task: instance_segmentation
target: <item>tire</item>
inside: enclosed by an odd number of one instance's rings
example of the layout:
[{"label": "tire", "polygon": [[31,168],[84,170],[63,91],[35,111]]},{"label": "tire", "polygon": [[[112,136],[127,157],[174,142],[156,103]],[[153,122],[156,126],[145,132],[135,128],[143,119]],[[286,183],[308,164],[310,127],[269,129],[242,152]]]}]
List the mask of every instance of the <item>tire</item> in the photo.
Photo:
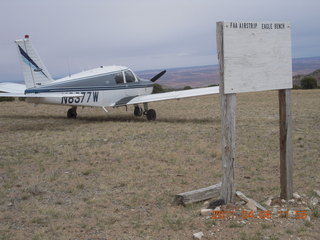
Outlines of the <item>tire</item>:
[{"label": "tire", "polygon": [[153,109],[149,109],[151,110],[148,110],[146,115],[147,119],[147,120],[152,121],[156,120],[156,111]]},{"label": "tire", "polygon": [[75,119],[77,117],[77,113],[74,109],[70,108],[67,113],[67,117],[70,119]]},{"label": "tire", "polygon": [[136,106],[134,110],[134,116],[141,117],[143,113],[141,107],[137,106]]}]

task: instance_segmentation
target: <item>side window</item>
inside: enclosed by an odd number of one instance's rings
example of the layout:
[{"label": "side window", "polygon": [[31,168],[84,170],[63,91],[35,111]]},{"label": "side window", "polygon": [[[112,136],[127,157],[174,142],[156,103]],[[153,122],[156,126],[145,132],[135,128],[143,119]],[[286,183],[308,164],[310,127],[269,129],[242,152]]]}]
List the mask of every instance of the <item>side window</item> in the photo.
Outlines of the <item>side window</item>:
[{"label": "side window", "polygon": [[125,78],[127,83],[134,82],[135,82],[135,77],[131,71],[125,71]]},{"label": "side window", "polygon": [[114,78],[116,83],[119,84],[124,83],[124,80],[122,72],[115,74]]}]

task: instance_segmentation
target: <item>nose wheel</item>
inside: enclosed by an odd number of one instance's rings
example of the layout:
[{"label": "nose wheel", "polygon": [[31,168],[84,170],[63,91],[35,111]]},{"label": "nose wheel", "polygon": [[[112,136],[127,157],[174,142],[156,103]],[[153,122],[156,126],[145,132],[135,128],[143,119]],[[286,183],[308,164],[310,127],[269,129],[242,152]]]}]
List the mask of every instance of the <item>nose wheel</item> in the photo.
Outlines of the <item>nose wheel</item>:
[{"label": "nose wheel", "polygon": [[78,107],[73,107],[69,109],[67,113],[67,117],[70,119],[75,119],[77,116],[77,110],[76,112],[77,108]]}]

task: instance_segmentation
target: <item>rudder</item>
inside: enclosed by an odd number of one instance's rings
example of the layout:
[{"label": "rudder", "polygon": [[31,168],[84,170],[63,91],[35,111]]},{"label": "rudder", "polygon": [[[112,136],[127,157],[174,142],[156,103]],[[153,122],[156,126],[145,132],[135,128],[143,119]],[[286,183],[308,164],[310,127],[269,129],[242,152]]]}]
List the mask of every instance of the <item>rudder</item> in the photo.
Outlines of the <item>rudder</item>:
[{"label": "rudder", "polygon": [[27,34],[24,39],[16,40],[15,42],[17,45],[19,57],[21,64],[24,77],[26,85],[26,88],[40,87],[49,83],[53,82],[53,80],[47,69],[41,60],[35,49],[33,48],[30,40]]}]

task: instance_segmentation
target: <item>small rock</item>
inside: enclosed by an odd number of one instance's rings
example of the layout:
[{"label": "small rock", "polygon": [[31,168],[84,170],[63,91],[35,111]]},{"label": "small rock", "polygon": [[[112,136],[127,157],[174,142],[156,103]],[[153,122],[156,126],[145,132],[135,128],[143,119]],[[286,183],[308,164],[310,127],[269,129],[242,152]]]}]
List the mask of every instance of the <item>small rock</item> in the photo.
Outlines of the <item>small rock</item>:
[{"label": "small rock", "polygon": [[311,221],[311,220],[310,216],[308,216],[304,219],[309,222]]},{"label": "small rock", "polygon": [[203,204],[203,205],[206,209],[210,203],[209,201],[205,201]]},{"label": "small rock", "polygon": [[318,190],[312,190],[317,194],[320,198],[320,191]]},{"label": "small rock", "polygon": [[296,211],[290,210],[289,209],[288,214],[289,218],[294,218],[296,215]]},{"label": "small rock", "polygon": [[14,203],[10,202],[8,204],[9,207],[13,206],[13,204]]},{"label": "small rock", "polygon": [[281,199],[282,204],[283,203],[286,203],[286,200],[285,199]]},{"label": "small rock", "polygon": [[221,211],[220,205],[219,207],[217,207],[213,210],[216,211]]},{"label": "small rock", "polygon": [[310,204],[313,206],[316,206],[319,202],[319,201],[316,197],[312,197],[310,200]]},{"label": "small rock", "polygon": [[257,208],[255,202],[253,200],[249,199],[249,200],[245,206],[247,208],[250,210],[255,211],[257,211]]},{"label": "small rock", "polygon": [[288,199],[288,203],[294,203],[296,201],[294,199],[290,199],[289,201]]},{"label": "small rock", "polygon": [[293,192],[293,197],[296,199],[301,199],[301,197],[296,191],[294,194]]},{"label": "small rock", "polygon": [[210,216],[212,214],[213,210],[214,209],[201,209],[200,212],[201,216]]},{"label": "small rock", "polygon": [[273,199],[269,198],[265,201],[265,205],[267,206],[271,206],[272,200]]},{"label": "small rock", "polygon": [[193,236],[194,239],[200,239],[204,236],[203,232],[197,232],[199,233],[194,233]]}]

